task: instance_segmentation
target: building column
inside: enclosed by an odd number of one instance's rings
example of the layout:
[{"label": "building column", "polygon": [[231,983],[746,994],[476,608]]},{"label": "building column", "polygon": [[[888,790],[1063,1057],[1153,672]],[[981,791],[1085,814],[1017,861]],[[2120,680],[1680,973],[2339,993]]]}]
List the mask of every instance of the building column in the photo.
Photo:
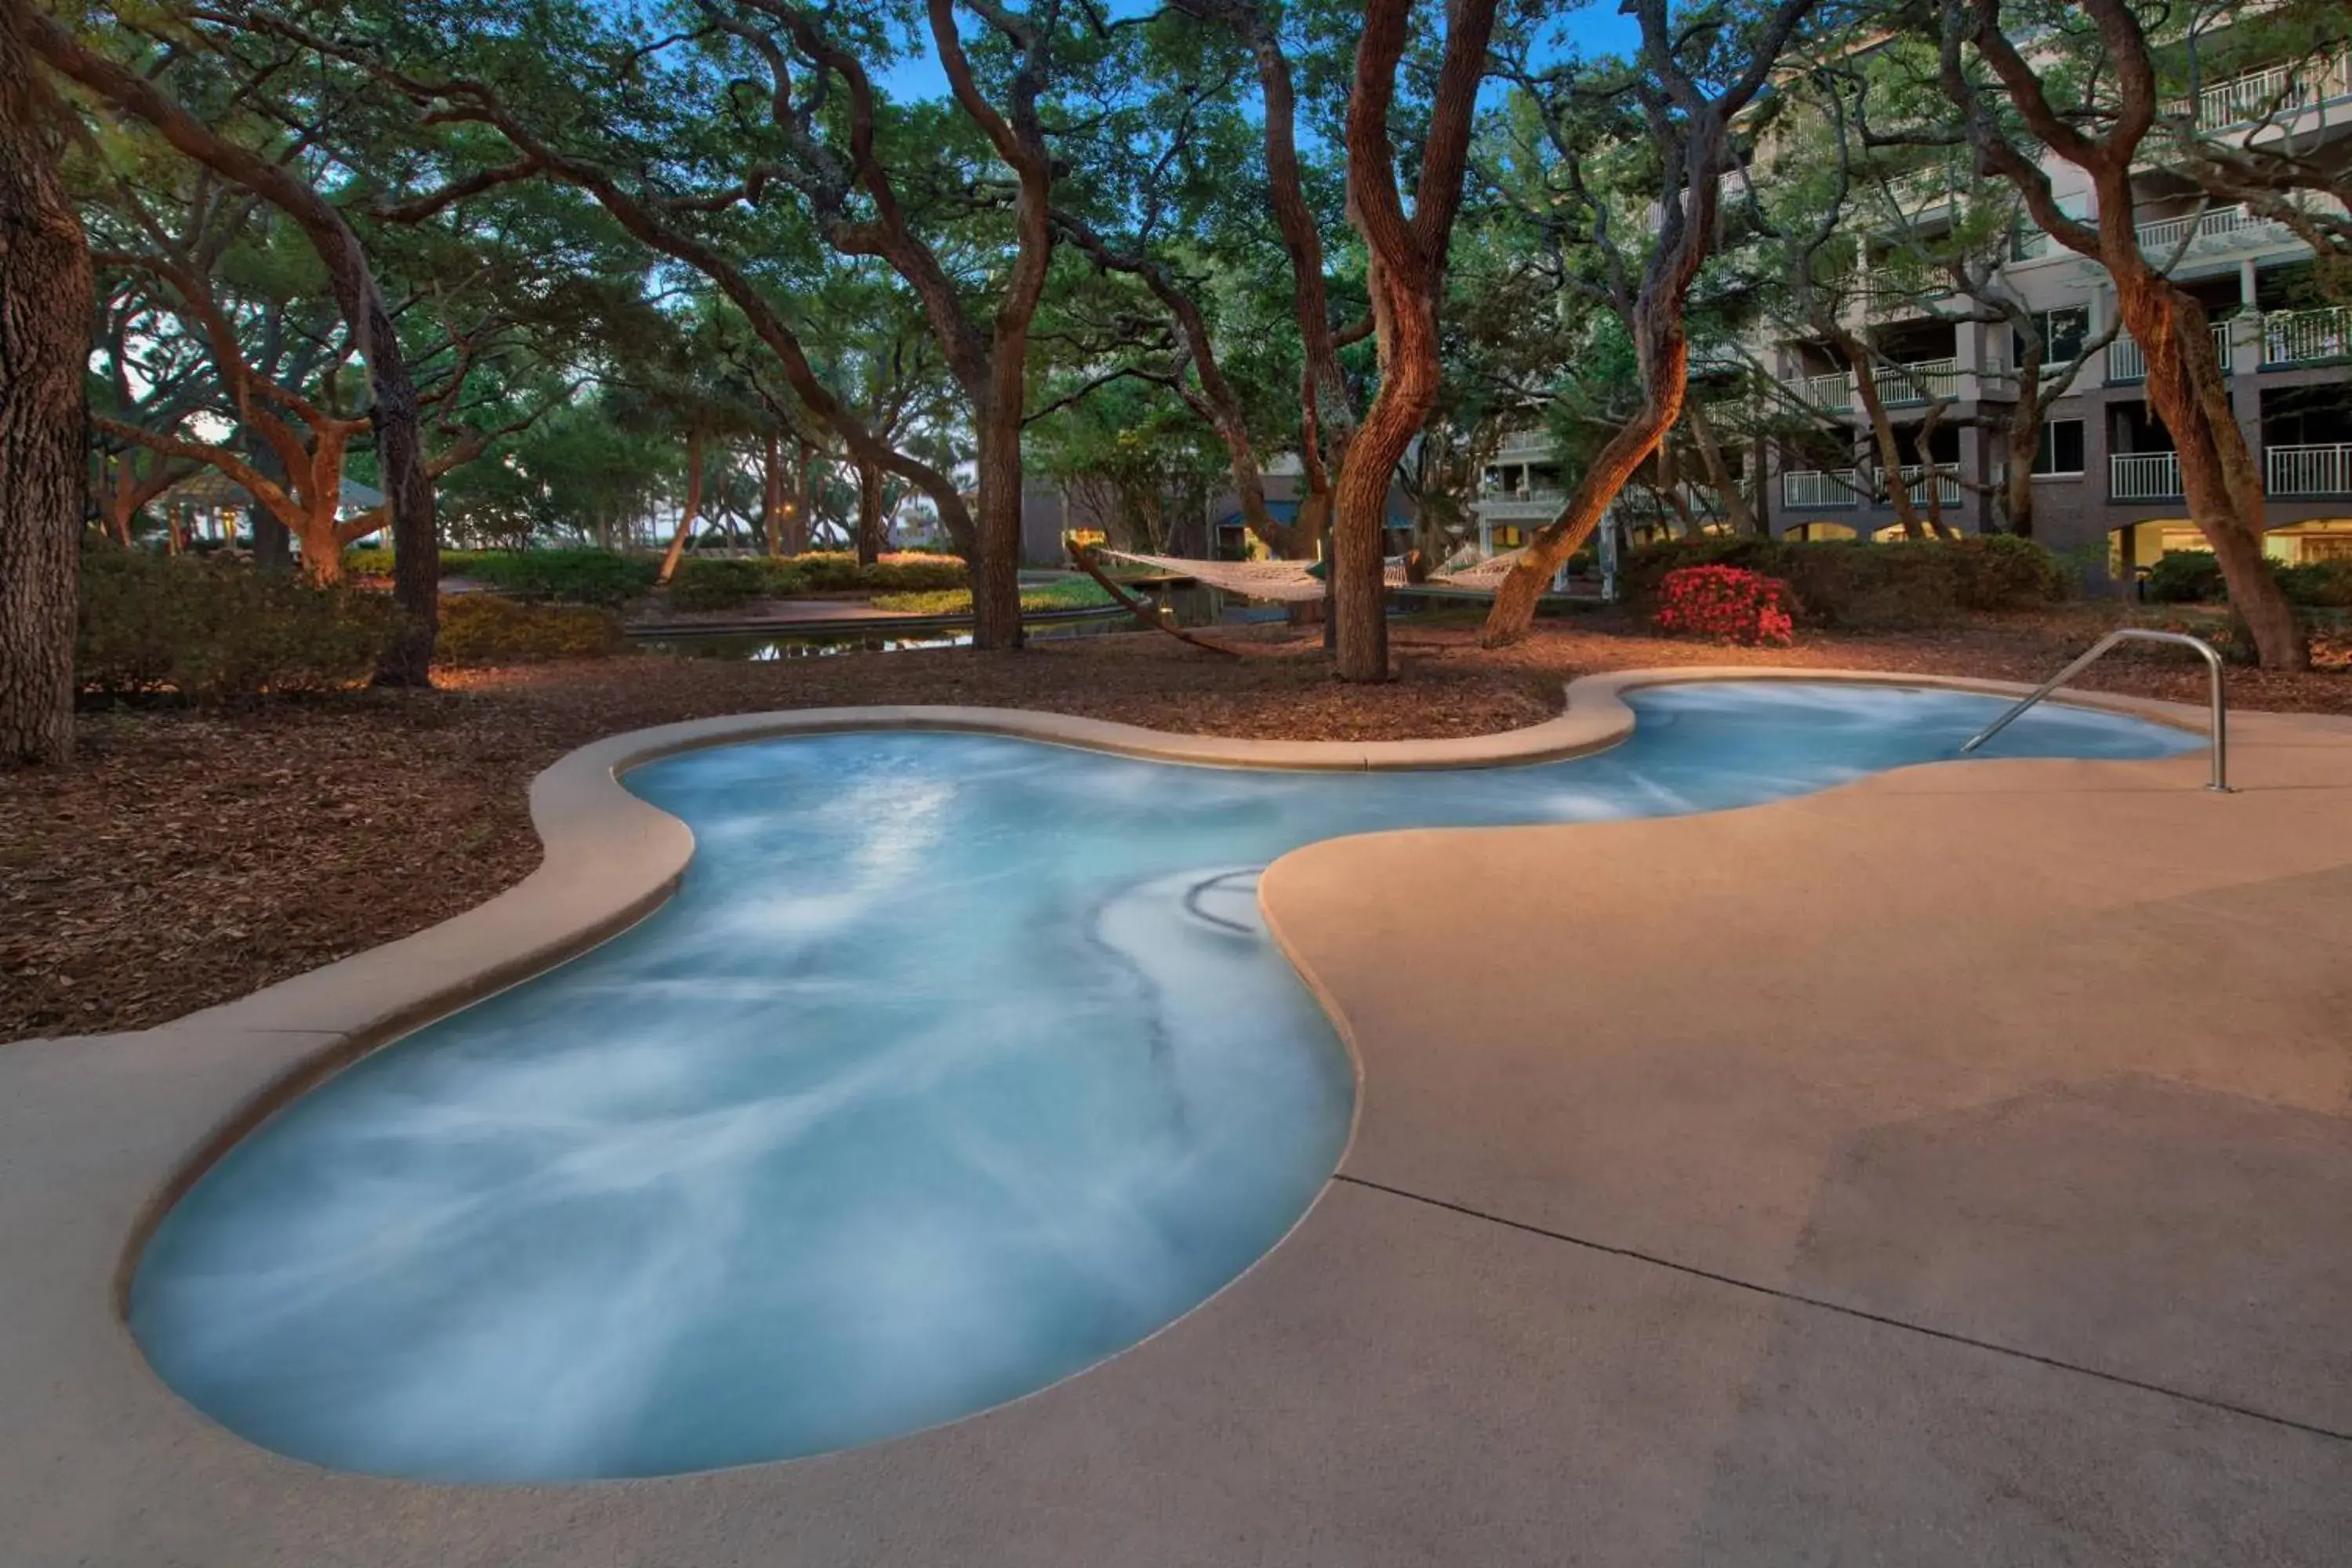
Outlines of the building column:
[{"label": "building column", "polygon": [[1987,329],[1982,322],[1962,321],[1955,324],[1955,355],[1958,365],[1958,386],[1959,397],[1964,401],[1974,402],[1981,400],[1986,394],[1980,379],[1984,359],[1982,352]]}]

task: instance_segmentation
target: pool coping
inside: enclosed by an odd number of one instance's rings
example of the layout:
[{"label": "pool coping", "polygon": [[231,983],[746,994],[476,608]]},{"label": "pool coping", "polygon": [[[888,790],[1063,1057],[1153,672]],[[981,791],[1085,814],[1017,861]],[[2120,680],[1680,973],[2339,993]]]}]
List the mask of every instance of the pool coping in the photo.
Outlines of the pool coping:
[{"label": "pool coping", "polygon": [[[226,1153],[278,1110],[358,1060],[422,1027],[541,973],[620,933],[668,902],[694,854],[694,835],[684,822],[632,793],[619,781],[633,769],[693,750],[784,737],[887,730],[992,735],[1172,764],[1285,771],[1371,772],[1529,766],[1606,750],[1631,735],[1637,721],[1624,696],[1647,687],[1734,680],[1770,680],[1937,689],[2019,697],[2033,688],[2005,680],[1778,666],[1690,666],[1602,672],[1568,682],[1562,712],[1534,725],[1490,735],[1376,742],[1302,742],[1188,734],[1034,710],[955,705],[886,705],[772,710],[696,720],[621,732],[574,749],[541,772],[530,788],[531,820],[543,846],[542,862],[520,881],[474,908],[423,930],[156,1027],[317,1041],[250,1086],[193,1146],[176,1152],[123,1241],[110,1289],[117,1322],[124,1321],[135,1265],[164,1214]],[[2066,688],[2051,700],[2203,732],[2209,720],[2203,707]],[[1338,1028],[1359,1074],[1361,1063],[1341,1013],[1271,921],[1268,930]]]},{"label": "pool coping", "polygon": [[[512,887],[442,922],[160,1026],[338,1035],[349,1049],[369,1049],[562,962],[625,929],[667,901],[693,855],[693,835],[684,823],[629,792],[619,780],[635,768],[691,750],[782,737],[884,730],[994,735],[1169,763],[1226,768],[1345,772],[1528,766],[1584,754],[1620,743],[1635,725],[1625,694],[1652,686],[1732,680],[1771,680],[1935,688],[2015,697],[2032,689],[2011,681],[1783,667],[1694,666],[1600,673],[1570,681],[1563,712],[1535,725],[1491,735],[1382,742],[1261,740],[1179,733],[1034,710],[950,705],[870,706],[773,710],[678,722],[617,733],[573,750],[542,771],[530,784],[530,817],[544,847],[541,865]],[[2208,716],[2200,706],[2065,689],[2053,700],[2203,732]]]},{"label": "pool coping", "polygon": [[[891,1442],[821,1458],[644,1479],[536,1485],[418,1483],[323,1469],[262,1449],[219,1426],[161,1382],[103,1295],[110,1268],[135,1260],[149,1223],[215,1155],[289,1098],[409,1029],[594,944],[663,903],[694,851],[691,832],[618,784],[628,768],[702,746],[783,735],[886,727],[997,734],[1196,765],[1342,768],[1513,765],[1603,749],[1632,731],[1627,692],[1694,680],[1771,679],[2020,693],[2014,683],[1799,668],[1693,668],[1618,672],[1571,683],[1567,714],[1524,731],[1463,742],[1255,742],[1176,735],[1013,710],[878,708],[742,715],[611,736],[558,759],[531,788],[546,862],[516,888],[447,922],[232,1003],[132,1036],[26,1042],[9,1090],[25,1092],[22,1143],[0,1146],[0,1168],[29,1223],[11,1215],[16,1285],[0,1293],[0,1375],[26,1415],[0,1487],[26,1514],[24,1561],[372,1562],[766,1561],[783,1555],[809,1518],[854,1535],[866,1499],[916,1489],[937,1470],[953,1482],[939,1508],[961,1507],[957,1487],[1009,1485],[1029,1449],[998,1451],[1008,1427],[980,1425],[1048,1391]],[[1960,795],[2063,792],[2092,803],[2196,801],[2201,757],[2195,749],[2146,761],[2006,760],[1969,776]],[[2306,799],[2297,775],[2275,777],[2279,751],[2352,748],[2352,720],[2258,714],[2246,731],[2251,793],[2213,816],[2200,805],[2164,820],[2226,824]],[[1836,825],[1879,796],[1906,796],[1921,821],[1953,793],[1933,762],[1881,773],[1799,801],[1715,814],[1717,834],[1733,820]],[[1133,1369],[1135,1348],[1051,1386],[1107,1388],[1075,1409],[1156,1410]],[[1267,921],[1362,1071],[1359,1022],[1289,940],[1323,930],[1302,917],[1293,933]],[[2202,732],[2202,707],[2069,692],[2069,702]],[[958,1537],[929,1554],[884,1530],[864,1560],[1003,1562]],[[1296,1249],[1315,1216],[1325,1239],[1355,1222],[1346,1203],[1334,1220],[1328,1186],[1286,1240],[1243,1273],[1246,1279]],[[669,1551],[681,1521],[713,1518],[728,1550]],[[1086,1485],[1165,1472],[1170,1452],[1147,1447]],[[1044,1426],[1010,1415],[1024,1443],[1072,1429],[1068,1395]],[[317,992],[328,982],[368,988],[348,1003],[349,1033]],[[1078,1423],[1076,1452],[1103,1442],[1106,1428]],[[277,1552],[242,1550],[275,1530],[285,1542]],[[1310,868],[1330,839],[1284,862]],[[1230,1309],[1214,1331],[1235,1331]]]}]

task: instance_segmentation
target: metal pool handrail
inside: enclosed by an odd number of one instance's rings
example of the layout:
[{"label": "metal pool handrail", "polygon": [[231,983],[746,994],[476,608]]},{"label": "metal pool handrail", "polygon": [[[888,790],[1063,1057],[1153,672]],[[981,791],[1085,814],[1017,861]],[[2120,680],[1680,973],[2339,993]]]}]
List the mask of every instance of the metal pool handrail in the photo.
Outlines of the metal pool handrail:
[{"label": "metal pool handrail", "polygon": [[2110,632],[2085,652],[1962,744],[1962,753],[1971,752],[2123,641],[2138,639],[2188,647],[2203,657],[2210,674],[2210,744],[2212,769],[2209,790],[2229,794],[2226,754],[2226,714],[2223,664],[2218,652],[2204,639],[2180,633],[2128,627]]}]

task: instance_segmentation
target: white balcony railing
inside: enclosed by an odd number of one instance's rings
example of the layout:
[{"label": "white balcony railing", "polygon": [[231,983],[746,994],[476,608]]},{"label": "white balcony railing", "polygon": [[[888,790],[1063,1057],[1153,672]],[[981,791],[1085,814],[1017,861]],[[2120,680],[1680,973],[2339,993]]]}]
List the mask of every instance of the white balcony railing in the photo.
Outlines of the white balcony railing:
[{"label": "white balcony railing", "polygon": [[1507,433],[1503,437],[1496,453],[1497,458],[1508,460],[1549,460],[1554,453],[1551,435],[1546,430],[1521,430]]},{"label": "white balcony railing", "polygon": [[1956,357],[1928,361],[1907,363],[1898,367],[1881,367],[1876,374],[1875,384],[1883,403],[1889,405],[1922,405],[1933,399],[1950,399],[1958,395],[1959,381],[1958,361]]},{"label": "white balcony railing", "polygon": [[2288,232],[2272,220],[2253,215],[2242,205],[2210,209],[2200,214],[2150,221],[2137,226],[2141,251],[2160,258],[2168,258],[2186,243],[2189,250],[2221,246],[2241,237],[2269,237]]},{"label": "white balcony railing", "polygon": [[1528,489],[1496,492],[1476,498],[1473,504],[1474,513],[1484,520],[1511,521],[1535,520],[1549,521],[1559,515],[1566,501],[1565,492],[1556,489]]},{"label": "white balcony railing", "polygon": [[2281,497],[2328,497],[2352,494],[2352,443],[2272,446],[2264,451],[2266,494]]},{"label": "white balcony railing", "polygon": [[[1878,367],[1873,378],[1882,404],[1888,406],[1917,405],[1934,399],[1951,399],[1958,395],[1960,375],[1957,357]],[[1848,372],[1793,379],[1785,384],[1792,398],[1822,412],[1842,414],[1853,411],[1858,402],[1853,374]]]},{"label": "white balcony railing", "polygon": [[2116,453],[2111,455],[2110,498],[2116,501],[2167,500],[2180,498],[2182,491],[2177,456],[2171,452]]},{"label": "white balcony railing", "polygon": [[2307,310],[2271,311],[2262,320],[2263,362],[2267,366],[2352,356],[2352,307],[2340,306]]},{"label": "white balcony railing", "polygon": [[[2110,383],[2145,380],[2147,370],[2145,353],[2140,345],[2126,332],[2119,332],[2106,350],[2105,375]],[[2231,370],[2231,322],[2224,321],[2210,322],[2215,353],[2225,374]]]},{"label": "white balcony railing", "polygon": [[[2195,123],[2199,131],[2213,131],[2268,119],[2284,122],[2305,110],[2352,95],[2352,48],[2347,48],[2313,67],[2281,64],[2244,74],[2200,89],[2197,96]],[[2183,97],[2168,107],[2175,116],[2187,118],[2189,101]]]},{"label": "white balcony railing", "polygon": [[1796,400],[1822,412],[1843,413],[1851,410],[1854,401],[1853,381],[1851,373],[1834,373],[1828,374],[1794,378],[1786,384],[1790,394]]},{"label": "white balcony railing", "polygon": [[1782,505],[1792,507],[1832,508],[1855,508],[1861,500],[1855,469],[1834,470],[1796,470],[1782,473]]},{"label": "white balcony railing", "polygon": [[[1961,499],[1961,486],[1957,464],[1932,465],[1902,468],[1900,473],[1905,491],[1915,504],[1924,504],[1927,499],[1927,490],[1928,479],[1933,478],[1936,500],[1939,506],[1958,505]],[[1888,489],[1882,479],[1882,499]]]}]

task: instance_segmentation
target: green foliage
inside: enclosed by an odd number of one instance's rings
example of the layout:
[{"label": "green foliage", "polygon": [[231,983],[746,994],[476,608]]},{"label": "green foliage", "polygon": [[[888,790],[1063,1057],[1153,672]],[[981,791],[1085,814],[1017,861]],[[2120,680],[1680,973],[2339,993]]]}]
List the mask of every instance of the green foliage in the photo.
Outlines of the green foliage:
[{"label": "green foliage", "polygon": [[771,574],[762,570],[762,562],[739,559],[688,559],[680,564],[667,589],[670,608],[682,613],[698,614],[736,608],[770,595]]},{"label": "green foliage", "polygon": [[[1087,579],[1076,579],[1024,589],[1019,598],[1024,612],[1036,613],[1094,607],[1112,603],[1108,594],[1098,584]],[[972,602],[969,587],[877,595],[870,600],[875,608],[898,614],[943,616],[969,613]]]},{"label": "green foliage", "polygon": [[348,587],[315,588],[287,574],[261,572],[231,561],[163,557],[142,551],[100,549],[84,554],[76,669],[82,690],[108,696],[166,693],[207,705],[247,702],[261,696],[332,691],[366,680],[398,625],[397,612],[385,595]]},{"label": "green foliage", "polygon": [[1804,623],[1827,627],[1905,627],[1939,624],[1969,612],[2025,609],[2057,601],[2068,591],[2063,565],[2047,549],[2015,536],[1971,536],[1956,541],[1801,542],[1748,537],[1677,540],[1630,551],[1620,573],[1627,596],[1645,607],[1654,605],[1663,576],[1680,567],[1714,564],[1739,567],[1787,581],[1796,592]]},{"label": "green foliage", "polygon": [[[653,559],[593,549],[542,549],[525,551],[483,551],[443,550],[439,555],[440,576],[475,579],[517,597],[614,607],[652,588],[659,565]],[[388,576],[393,572],[393,552],[383,547],[347,551],[346,571],[356,574]]]},{"label": "green foliage", "polygon": [[2338,559],[2276,568],[2277,574],[2289,601],[2299,605],[2324,608],[2352,608],[2352,560]]},{"label": "green foliage", "polygon": [[684,613],[704,613],[738,608],[760,599],[810,595],[862,595],[871,594],[936,594],[962,586],[967,579],[962,561],[954,556],[926,554],[886,557],[871,566],[861,566],[850,552],[817,552],[782,559],[689,558],[681,563],[667,591],[670,608]]},{"label": "green foliage", "polygon": [[611,607],[650,590],[659,571],[657,561],[591,548],[478,553],[469,559],[463,574],[520,598]]},{"label": "green foliage", "polygon": [[[2209,551],[2178,551],[2166,553],[2149,567],[2145,583],[2145,598],[2157,603],[2224,603],[2228,598],[2227,586],[2215,555]],[[2352,561],[2328,561],[2290,565],[2270,560],[2269,565],[2291,604],[2308,608],[2352,608]]]},{"label": "green foliage", "polygon": [[588,605],[532,603],[488,594],[446,595],[441,601],[436,662],[452,666],[480,666],[609,656],[625,651],[626,644],[620,618],[612,609]]},{"label": "green foliage", "polygon": [[772,588],[771,593],[818,594],[932,591],[965,585],[968,576],[961,558],[948,555],[886,556],[871,567],[861,567],[852,553],[820,552],[761,563],[786,585]]},{"label": "green foliage", "polygon": [[2175,551],[2163,555],[2148,568],[2144,583],[2144,595],[2148,601],[2162,603],[2188,603],[2217,601],[2224,596],[2223,580],[2217,558],[2210,551]]}]

